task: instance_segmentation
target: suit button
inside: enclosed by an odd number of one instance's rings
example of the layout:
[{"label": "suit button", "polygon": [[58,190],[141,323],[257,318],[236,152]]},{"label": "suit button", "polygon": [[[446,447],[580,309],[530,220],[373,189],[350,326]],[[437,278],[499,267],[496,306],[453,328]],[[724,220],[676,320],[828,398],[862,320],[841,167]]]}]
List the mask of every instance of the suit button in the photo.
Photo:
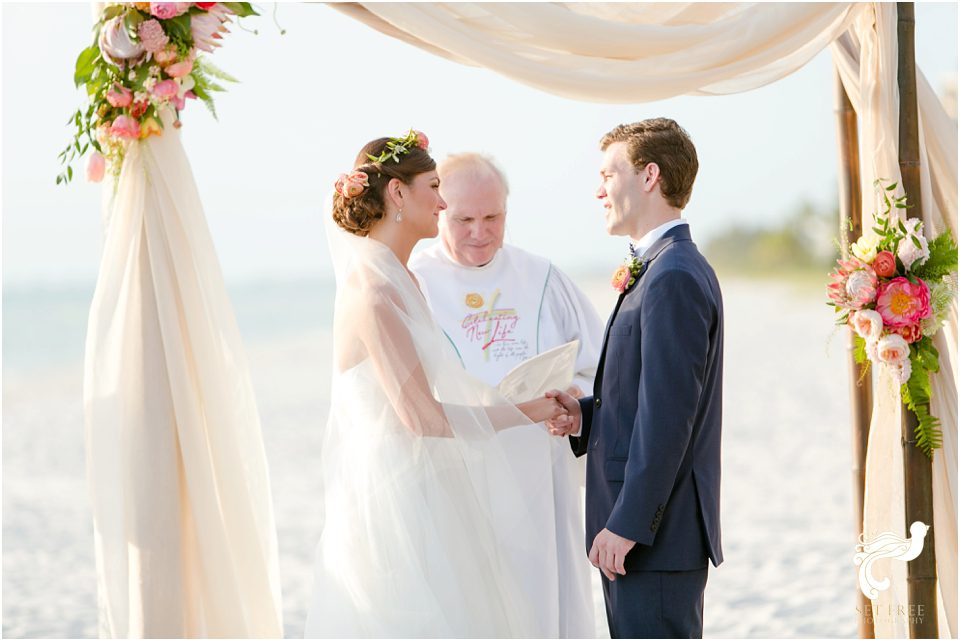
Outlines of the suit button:
[{"label": "suit button", "polygon": [[656,532],[657,528],[657,526],[656,524],[652,524],[650,528],[650,529],[652,532]]},{"label": "suit button", "polygon": [[595,407],[599,409],[600,408],[602,403],[600,398],[596,398],[595,401]]}]

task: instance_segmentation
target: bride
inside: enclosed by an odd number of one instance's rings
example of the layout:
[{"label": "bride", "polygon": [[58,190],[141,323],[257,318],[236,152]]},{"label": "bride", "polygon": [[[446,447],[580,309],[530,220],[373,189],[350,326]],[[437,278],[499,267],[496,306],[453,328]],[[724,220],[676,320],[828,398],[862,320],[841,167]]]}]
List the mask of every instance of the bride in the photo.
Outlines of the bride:
[{"label": "bride", "polygon": [[542,551],[554,528],[544,502],[553,502],[548,478],[536,479],[544,491],[517,493],[519,469],[509,463],[496,436],[499,430],[524,427],[565,413],[553,399],[537,399],[513,406],[491,389],[467,375],[445,335],[434,322],[414,276],[405,265],[417,241],[437,236],[439,212],[447,207],[438,192],[439,180],[423,134],[411,130],[405,137],[376,139],[361,149],[351,173],[337,180],[327,231],[337,278],[334,324],[334,359],[330,417],[324,437],[321,466],[325,523],[316,554],[314,591],[305,629],[306,637],[538,637],[547,635],[525,595],[524,577],[543,575],[544,566],[557,560]]}]

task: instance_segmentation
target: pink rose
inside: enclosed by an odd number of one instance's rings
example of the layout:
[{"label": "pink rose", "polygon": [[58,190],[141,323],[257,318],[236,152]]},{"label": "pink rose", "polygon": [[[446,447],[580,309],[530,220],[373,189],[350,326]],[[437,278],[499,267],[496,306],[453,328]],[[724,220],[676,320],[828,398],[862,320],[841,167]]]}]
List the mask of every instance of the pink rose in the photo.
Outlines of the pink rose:
[{"label": "pink rose", "polygon": [[921,320],[930,316],[929,290],[923,280],[918,279],[916,286],[904,277],[898,277],[882,284],[878,290],[877,303],[877,309],[886,325],[897,328],[916,324]]},{"label": "pink rose", "polygon": [[896,272],[896,261],[894,255],[889,251],[880,251],[877,255],[873,262],[873,268],[878,277],[887,278],[892,277]]},{"label": "pink rose", "polygon": [[177,95],[179,88],[178,84],[173,79],[168,79],[155,84],[152,90],[153,95],[162,100],[167,100]]},{"label": "pink rose", "polygon": [[906,341],[898,334],[890,334],[883,337],[878,341],[877,348],[877,355],[879,360],[883,363],[890,365],[898,365],[909,358],[910,349]]},{"label": "pink rose", "polygon": [[86,170],[86,179],[90,182],[98,183],[102,181],[105,171],[105,158],[98,152],[94,151],[88,159]]},{"label": "pink rose", "polygon": [[116,108],[121,108],[128,107],[131,103],[133,99],[133,95],[131,91],[118,83],[114,83],[112,88],[106,94],[106,98],[110,105]]},{"label": "pink rose", "polygon": [[170,2],[150,2],[150,14],[162,20],[173,18],[182,14],[189,9],[190,3]]},{"label": "pink rose", "polygon": [[138,122],[134,119],[126,115],[122,115],[116,118],[110,127],[109,132],[112,136],[135,139],[139,137],[140,133],[140,127]]},{"label": "pink rose", "polygon": [[622,265],[616,269],[611,279],[611,286],[620,293],[625,292],[629,285],[632,275],[628,266]]},{"label": "pink rose", "polygon": [[346,199],[350,199],[359,195],[369,186],[368,177],[366,173],[359,171],[355,171],[350,174],[341,174],[338,178],[335,184],[335,190]]},{"label": "pink rose", "polygon": [[177,53],[176,49],[172,44],[166,48],[154,54],[154,59],[162,66],[167,66],[177,61]]},{"label": "pink rose", "polygon": [[879,339],[882,333],[883,327],[883,320],[879,313],[873,310],[865,309],[853,312],[850,316],[850,323],[854,330],[859,336],[868,341],[875,341]]},{"label": "pink rose", "polygon": [[428,149],[429,141],[428,137],[424,133],[420,131],[416,131],[417,141],[417,146],[420,148],[425,150]]},{"label": "pink rose", "polygon": [[187,58],[174,64],[169,65],[165,70],[168,75],[173,78],[179,78],[190,74],[193,68],[193,59]]}]

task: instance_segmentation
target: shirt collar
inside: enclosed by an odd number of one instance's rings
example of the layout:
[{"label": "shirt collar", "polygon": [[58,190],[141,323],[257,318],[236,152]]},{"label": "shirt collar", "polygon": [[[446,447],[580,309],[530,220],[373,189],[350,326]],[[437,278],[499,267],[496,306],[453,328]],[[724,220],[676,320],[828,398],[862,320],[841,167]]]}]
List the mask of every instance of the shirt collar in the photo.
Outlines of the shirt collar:
[{"label": "shirt collar", "polygon": [[632,241],[630,244],[632,254],[638,258],[642,257],[666,232],[673,228],[682,224],[688,224],[687,220],[683,218],[677,218],[669,221],[646,233],[642,238],[637,241]]}]

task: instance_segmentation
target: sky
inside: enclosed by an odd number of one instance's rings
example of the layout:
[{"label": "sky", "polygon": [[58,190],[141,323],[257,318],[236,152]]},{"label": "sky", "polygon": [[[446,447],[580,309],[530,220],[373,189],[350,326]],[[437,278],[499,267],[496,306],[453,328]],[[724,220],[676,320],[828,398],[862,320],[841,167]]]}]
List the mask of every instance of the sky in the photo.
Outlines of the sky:
[{"label": "sky", "polygon": [[[427,132],[435,158],[466,150],[493,154],[510,180],[507,241],[548,257],[569,273],[605,272],[623,259],[624,240],[606,236],[599,204],[595,199],[600,159],[598,139],[615,125],[660,116],[672,117],[690,132],[700,155],[700,171],[686,215],[700,244],[732,224],[774,225],[806,201],[831,210],[836,206],[837,154],[832,61],[827,49],[791,76],[748,93],[717,97],[683,97],[636,105],[602,105],[563,99],[522,85],[489,71],[450,62],[388,37],[322,4],[280,4],[273,22],[274,4],[256,4],[262,15],[242,23],[257,35],[235,27],[211,61],[241,81],[217,97],[217,121],[196,101],[184,110],[182,135],[228,284],[275,279],[330,276],[330,266],[321,218],[321,200],[368,139],[401,134],[411,127]],[[4,286],[54,285],[95,279],[102,247],[101,186],[84,182],[82,163],[74,168],[79,175],[69,187],[55,186],[60,151],[72,135],[64,123],[84,99],[72,82],[75,57],[90,42],[90,4],[22,4],[2,5],[2,241]],[[957,4],[917,3],[917,61],[937,91],[957,79]]]}]

